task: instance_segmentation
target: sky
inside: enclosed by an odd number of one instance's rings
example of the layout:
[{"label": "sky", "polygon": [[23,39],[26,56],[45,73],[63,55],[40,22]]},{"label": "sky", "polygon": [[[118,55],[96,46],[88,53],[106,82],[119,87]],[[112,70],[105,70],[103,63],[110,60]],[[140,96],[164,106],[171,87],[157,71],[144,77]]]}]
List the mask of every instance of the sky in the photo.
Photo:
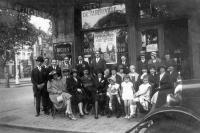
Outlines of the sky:
[{"label": "sky", "polygon": [[48,19],[40,18],[42,17],[31,16],[30,24],[31,22],[38,30],[40,26],[41,30],[42,30],[47,33],[49,33],[48,29],[50,28],[50,20]]}]

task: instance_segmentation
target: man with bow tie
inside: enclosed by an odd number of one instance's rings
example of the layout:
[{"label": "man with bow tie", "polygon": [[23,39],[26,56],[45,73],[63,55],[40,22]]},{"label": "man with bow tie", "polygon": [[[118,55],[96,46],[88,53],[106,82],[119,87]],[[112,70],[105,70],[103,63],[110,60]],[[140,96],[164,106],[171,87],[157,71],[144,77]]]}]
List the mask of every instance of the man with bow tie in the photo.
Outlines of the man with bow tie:
[{"label": "man with bow tie", "polygon": [[106,68],[106,61],[100,57],[100,53],[98,50],[95,54],[95,58],[92,60],[91,65],[92,73],[96,75],[97,73],[97,71],[104,71]]},{"label": "man with bow tie", "polygon": [[51,66],[49,66],[49,72],[50,72],[54,70],[56,70],[57,73],[60,78],[62,75],[61,68],[57,65],[57,61],[54,59],[52,59],[51,64]]},{"label": "man with bow tie", "polygon": [[89,65],[88,62],[84,61],[82,56],[78,56],[78,60],[76,66],[76,68],[78,72],[79,77],[82,77],[83,75],[83,71],[85,68],[89,69]]},{"label": "man with bow tie", "polygon": [[[34,116],[38,117],[40,114],[40,104],[41,98],[44,99],[44,95],[43,95],[45,90],[46,78],[46,72],[42,66],[42,64],[44,61],[43,57],[40,56],[36,59],[37,67],[35,67],[32,71],[31,76],[31,80],[33,84],[33,88],[34,96],[36,99],[36,115]],[[48,110],[47,105],[44,101],[43,103],[43,107],[45,115],[46,114],[48,114]]]}]

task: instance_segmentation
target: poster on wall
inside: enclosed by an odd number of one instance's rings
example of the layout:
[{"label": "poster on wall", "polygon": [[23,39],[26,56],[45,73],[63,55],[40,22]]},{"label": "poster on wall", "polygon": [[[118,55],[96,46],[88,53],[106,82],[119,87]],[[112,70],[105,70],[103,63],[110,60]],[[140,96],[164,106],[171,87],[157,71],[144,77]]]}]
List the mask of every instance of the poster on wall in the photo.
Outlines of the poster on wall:
[{"label": "poster on wall", "polygon": [[104,54],[103,55],[103,56],[106,62],[106,64],[116,64],[117,62],[117,53],[116,36],[116,32],[114,31],[106,31],[102,32],[94,33],[94,51],[99,51]]},{"label": "poster on wall", "polygon": [[99,28],[103,28],[111,26],[115,26],[124,25],[126,24],[126,15],[125,4],[121,4],[119,5],[115,5],[110,7],[106,7],[95,9],[83,11],[81,12],[82,22],[82,29],[90,29],[94,28],[95,29]]}]

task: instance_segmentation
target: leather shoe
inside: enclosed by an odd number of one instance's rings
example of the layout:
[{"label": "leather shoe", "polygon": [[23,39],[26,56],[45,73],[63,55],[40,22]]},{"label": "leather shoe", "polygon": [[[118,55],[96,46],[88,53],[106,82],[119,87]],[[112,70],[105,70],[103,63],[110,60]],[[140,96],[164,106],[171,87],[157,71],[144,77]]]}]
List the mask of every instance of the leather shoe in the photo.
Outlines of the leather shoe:
[{"label": "leather shoe", "polygon": [[83,118],[84,116],[84,114],[79,114],[80,118]]},{"label": "leather shoe", "polygon": [[95,116],[95,119],[98,119],[98,116]]},{"label": "leather shoe", "polygon": [[36,114],[35,117],[37,117],[41,114]]}]

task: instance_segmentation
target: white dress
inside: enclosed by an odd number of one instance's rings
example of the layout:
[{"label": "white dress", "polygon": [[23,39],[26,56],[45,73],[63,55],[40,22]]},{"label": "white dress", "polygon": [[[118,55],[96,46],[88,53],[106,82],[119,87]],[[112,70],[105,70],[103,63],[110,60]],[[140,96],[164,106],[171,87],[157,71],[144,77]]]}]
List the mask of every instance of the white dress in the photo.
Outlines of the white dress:
[{"label": "white dress", "polygon": [[133,84],[134,83],[130,82],[125,83],[127,82],[122,82],[121,86],[123,91],[122,94],[122,99],[125,100],[132,100],[134,97]]}]

